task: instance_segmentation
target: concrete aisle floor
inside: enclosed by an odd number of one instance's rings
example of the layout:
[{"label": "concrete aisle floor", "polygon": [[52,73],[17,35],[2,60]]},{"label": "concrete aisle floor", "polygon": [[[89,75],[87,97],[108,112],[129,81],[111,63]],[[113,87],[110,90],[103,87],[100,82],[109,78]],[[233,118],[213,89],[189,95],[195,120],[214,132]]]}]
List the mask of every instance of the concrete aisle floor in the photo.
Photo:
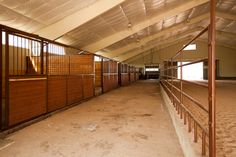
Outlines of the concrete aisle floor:
[{"label": "concrete aisle floor", "polygon": [[4,147],[0,148],[0,156],[3,157],[172,157],[174,156],[179,157],[183,156],[176,134],[172,125],[171,120],[162,100],[159,87],[156,81],[140,81],[126,87],[122,87],[105,94],[92,99],[68,110],[61,112],[12,134],[4,141],[9,143]]}]

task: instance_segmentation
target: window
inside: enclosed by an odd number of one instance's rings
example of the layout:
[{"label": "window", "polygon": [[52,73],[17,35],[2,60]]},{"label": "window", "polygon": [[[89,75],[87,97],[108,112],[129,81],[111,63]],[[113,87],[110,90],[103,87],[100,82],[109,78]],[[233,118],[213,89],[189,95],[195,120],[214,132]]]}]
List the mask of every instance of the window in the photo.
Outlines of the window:
[{"label": "window", "polygon": [[[52,43],[48,44],[48,53],[59,55],[65,55],[65,51],[64,47],[54,44],[50,44]],[[46,51],[45,48],[46,50],[46,46],[44,46],[44,51]]]},{"label": "window", "polygon": [[101,57],[95,56],[94,57],[94,61],[98,61],[97,62],[101,61]]},{"label": "window", "polygon": [[155,72],[159,71],[159,68],[146,68],[145,71],[150,71],[148,72],[155,71]]},{"label": "window", "polygon": [[[9,35],[9,45],[12,46],[21,48],[30,49],[32,50],[32,54],[35,56],[40,56],[41,50],[41,45],[40,41],[31,40],[24,38],[13,35]],[[61,55],[65,55],[65,51],[64,47],[58,45],[52,44],[48,44],[48,52],[52,54]],[[6,33],[4,32],[2,32],[2,43],[5,44],[6,44],[6,39],[5,41]],[[44,52],[46,52],[46,46],[44,46]]]},{"label": "window", "polygon": [[[27,48],[28,50],[29,46],[29,40],[25,38],[20,37],[12,35],[9,35],[9,44],[10,46],[14,46],[22,48]],[[6,44],[6,39],[5,41],[6,37],[6,33],[4,32],[2,32],[2,43],[5,44]]]},{"label": "window", "polygon": [[[186,51],[191,50],[196,50],[196,44],[191,44],[189,45],[183,49]],[[184,44],[183,46],[185,46]]]},{"label": "window", "polygon": [[[199,63],[193,64],[185,66],[183,66],[183,74],[182,79],[187,80],[203,80],[203,62],[201,62]],[[180,66],[178,69],[178,79],[180,79]],[[183,65],[188,63],[190,62],[182,62]],[[178,62],[178,66],[179,66],[181,62]]]}]

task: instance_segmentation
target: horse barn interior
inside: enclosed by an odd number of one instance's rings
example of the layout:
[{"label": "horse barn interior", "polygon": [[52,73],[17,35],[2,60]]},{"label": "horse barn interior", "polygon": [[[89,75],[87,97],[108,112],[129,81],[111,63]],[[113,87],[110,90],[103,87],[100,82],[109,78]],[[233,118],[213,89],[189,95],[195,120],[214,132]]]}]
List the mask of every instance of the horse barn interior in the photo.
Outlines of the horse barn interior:
[{"label": "horse barn interior", "polygon": [[209,157],[236,157],[236,60],[236,0],[230,0],[0,0],[0,78],[0,95],[1,99],[0,110],[0,157],[120,157]]}]

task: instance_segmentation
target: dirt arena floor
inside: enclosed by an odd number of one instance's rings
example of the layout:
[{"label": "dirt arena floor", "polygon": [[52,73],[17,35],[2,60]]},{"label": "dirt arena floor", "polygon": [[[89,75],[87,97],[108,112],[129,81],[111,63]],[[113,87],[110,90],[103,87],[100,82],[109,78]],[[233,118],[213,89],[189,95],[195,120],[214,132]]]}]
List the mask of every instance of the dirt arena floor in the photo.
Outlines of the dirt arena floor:
[{"label": "dirt arena floor", "polygon": [[[217,157],[236,157],[236,81],[217,81],[216,86],[216,127]],[[184,92],[188,93],[190,95],[194,98],[198,100],[203,104],[204,108],[208,109],[208,95],[207,88],[196,86],[198,85],[191,85],[187,83],[184,83],[183,86]],[[202,110],[185,98],[184,98],[183,102],[187,107],[190,111],[192,111],[200,122],[207,128],[208,124],[208,117],[206,113]],[[179,81],[174,84],[179,87]],[[208,82],[200,82],[205,84]],[[179,97],[179,94],[176,95]],[[177,93],[176,90],[175,93]]]}]

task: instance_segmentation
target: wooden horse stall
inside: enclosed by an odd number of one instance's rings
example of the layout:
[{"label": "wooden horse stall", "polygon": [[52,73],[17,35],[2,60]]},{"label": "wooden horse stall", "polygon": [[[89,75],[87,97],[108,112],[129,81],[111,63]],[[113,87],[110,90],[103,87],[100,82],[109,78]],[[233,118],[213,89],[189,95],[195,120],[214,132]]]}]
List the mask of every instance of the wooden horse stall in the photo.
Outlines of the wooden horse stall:
[{"label": "wooden horse stall", "polygon": [[[4,35],[5,44],[1,43],[3,60],[4,62],[4,68],[3,72],[4,82],[3,96],[5,101],[2,103],[3,109],[1,113],[4,113],[4,117],[2,120],[2,128],[7,128],[34,118],[43,114],[46,113],[46,102],[47,78],[43,69],[45,63],[43,61],[46,56],[43,50],[43,45],[41,41],[35,38],[28,36],[24,36],[18,33],[14,33],[13,31],[9,31],[5,28],[5,37]],[[33,57],[35,59],[33,62]]]},{"label": "wooden horse stall", "polygon": [[130,78],[130,83],[136,82],[135,81],[135,67],[134,66],[130,66],[130,76],[129,74]]},{"label": "wooden horse stall", "polygon": [[77,66],[77,71],[80,76],[82,76],[82,83],[83,95],[83,99],[87,99],[93,97],[94,95],[95,81],[94,70],[94,56],[92,55],[77,55],[73,56],[70,56],[75,58],[73,59],[77,61],[76,68]]},{"label": "wooden horse stall", "polygon": [[102,63],[103,65],[103,92],[108,92],[110,89],[110,63],[109,59],[104,58]]},{"label": "wooden horse stall", "polygon": [[118,65],[116,61],[113,61],[108,59],[104,59],[103,62],[103,92],[107,92],[118,87]]},{"label": "wooden horse stall", "polygon": [[111,80],[111,89],[114,89],[118,87],[118,63],[115,61],[111,61],[110,65],[111,64],[110,70]]},{"label": "wooden horse stall", "polygon": [[121,86],[125,86],[129,84],[130,82],[129,83],[129,78],[128,65],[126,64],[120,63],[119,68],[119,73],[120,71],[119,76],[119,81]]},{"label": "wooden horse stall", "polygon": [[44,39],[34,35],[3,26],[1,26],[0,45],[1,82],[1,86],[0,126],[1,130],[7,129],[21,123],[25,122],[42,115],[81,101],[81,100],[90,98],[94,96],[95,79],[94,73],[95,75],[94,55],[78,55],[78,50],[50,40]]},{"label": "wooden horse stall", "polygon": [[65,54],[65,50],[63,46],[52,44],[47,44],[47,49],[48,57],[47,61],[48,61],[47,71],[48,75],[47,91],[48,93],[47,102],[48,102],[47,106],[48,112],[54,111],[61,108],[65,107],[67,104],[67,76],[69,73],[69,56]]}]

